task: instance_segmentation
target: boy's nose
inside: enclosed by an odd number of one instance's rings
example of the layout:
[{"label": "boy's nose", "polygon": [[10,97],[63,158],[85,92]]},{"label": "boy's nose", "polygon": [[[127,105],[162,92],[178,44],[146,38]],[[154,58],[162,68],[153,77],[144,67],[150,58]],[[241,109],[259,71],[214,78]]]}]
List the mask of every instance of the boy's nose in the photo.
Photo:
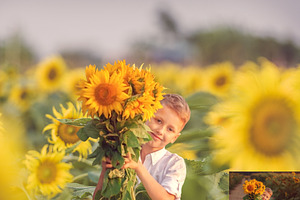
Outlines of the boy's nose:
[{"label": "boy's nose", "polygon": [[158,127],[156,130],[156,134],[161,135],[163,134],[163,127]]}]

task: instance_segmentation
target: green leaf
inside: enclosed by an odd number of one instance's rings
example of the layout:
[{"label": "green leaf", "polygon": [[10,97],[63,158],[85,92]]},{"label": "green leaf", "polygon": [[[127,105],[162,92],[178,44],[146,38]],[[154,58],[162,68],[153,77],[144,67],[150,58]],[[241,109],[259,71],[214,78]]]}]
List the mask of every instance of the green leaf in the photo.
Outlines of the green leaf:
[{"label": "green leaf", "polygon": [[221,177],[219,183],[219,187],[222,189],[223,193],[228,194],[229,192],[229,175],[228,173],[224,173]]},{"label": "green leaf", "polygon": [[202,129],[192,129],[184,131],[183,131],[181,135],[177,138],[176,143],[180,143],[189,142],[206,137],[210,137],[213,133],[214,132],[210,129],[200,130]]},{"label": "green leaf", "polygon": [[151,200],[151,199],[148,194],[145,188],[141,182],[136,188],[135,193],[136,199],[141,200]]},{"label": "green leaf", "polygon": [[102,193],[103,196],[108,198],[112,196],[116,195],[120,192],[122,184],[121,178],[112,178],[114,179],[109,179],[107,185],[107,187],[105,189]]},{"label": "green leaf", "polygon": [[147,126],[141,126],[141,125],[137,128],[130,128],[130,129],[134,134],[136,137],[143,138],[148,138],[149,135],[147,130],[146,127]]},{"label": "green leaf", "polygon": [[68,183],[67,186],[67,188],[73,191],[73,197],[86,198],[84,197],[92,196],[93,193],[95,189],[95,186],[86,186],[81,184],[75,183]]},{"label": "green leaf", "polygon": [[77,133],[76,133],[80,140],[85,141],[89,138],[87,134],[85,133],[84,128],[80,128],[82,129],[79,129]]},{"label": "green leaf", "polygon": [[132,130],[129,130],[125,132],[124,135],[125,142],[126,142],[128,147],[139,147],[140,145],[138,140]]},{"label": "green leaf", "polygon": [[185,162],[187,166],[189,172],[190,170],[194,173],[192,174],[201,175],[203,172],[203,168],[204,162],[202,161],[198,161],[185,159]]},{"label": "green leaf", "polygon": [[76,119],[55,119],[64,124],[78,126],[85,126],[88,122],[92,120],[92,118],[80,118]]},{"label": "green leaf", "polygon": [[97,164],[101,165],[102,158],[104,157],[105,151],[100,147],[98,147],[99,150],[94,161],[93,161],[92,165],[97,165]]},{"label": "green leaf", "polygon": [[87,123],[83,128],[83,129],[86,134],[87,135],[92,138],[96,139],[100,136],[99,132],[101,131],[97,128],[95,123],[92,122],[94,121],[91,121]]},{"label": "green leaf", "polygon": [[219,102],[219,100],[213,95],[209,93],[205,92],[197,92],[193,94],[185,99],[187,103],[188,103],[191,110],[197,109],[198,110],[207,110],[213,105]]},{"label": "green leaf", "polygon": [[96,156],[100,153],[101,149],[100,147],[97,147],[92,153],[88,155],[88,158],[96,158]]}]

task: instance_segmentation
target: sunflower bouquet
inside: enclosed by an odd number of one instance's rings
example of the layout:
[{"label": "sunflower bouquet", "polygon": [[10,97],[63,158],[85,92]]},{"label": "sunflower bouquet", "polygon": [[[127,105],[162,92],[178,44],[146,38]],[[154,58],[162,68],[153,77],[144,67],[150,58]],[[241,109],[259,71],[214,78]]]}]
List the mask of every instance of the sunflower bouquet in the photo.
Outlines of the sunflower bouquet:
[{"label": "sunflower bouquet", "polygon": [[150,73],[150,69],[137,68],[135,65],[126,64],[126,60],[115,62],[113,65],[109,63],[100,70],[97,69],[95,65],[90,65],[85,69],[86,76],[86,80],[82,80],[79,85],[79,96],[78,100],[82,102],[82,111],[87,114],[87,118],[69,119],[58,119],[60,122],[81,127],[77,133],[78,137],[84,142],[90,138],[98,139],[98,143],[97,147],[89,157],[94,159],[93,164],[100,164],[106,158],[110,158],[113,168],[106,170],[103,183],[102,190],[96,194],[96,199],[131,199],[135,199],[134,189],[136,178],[135,170],[129,169],[122,169],[124,162],[124,156],[130,154],[133,160],[138,161],[141,147],[141,145],[151,140],[151,136],[148,134],[149,128],[143,123],[152,117],[157,110],[163,106],[159,103],[163,98],[163,88],[159,83],[154,80],[154,76]]},{"label": "sunflower bouquet", "polygon": [[251,181],[245,180],[245,181],[243,185],[243,189],[245,194],[246,194],[243,198],[243,200],[261,200],[261,196],[264,192],[265,190],[265,186],[261,181],[257,181],[256,179],[249,180]]}]

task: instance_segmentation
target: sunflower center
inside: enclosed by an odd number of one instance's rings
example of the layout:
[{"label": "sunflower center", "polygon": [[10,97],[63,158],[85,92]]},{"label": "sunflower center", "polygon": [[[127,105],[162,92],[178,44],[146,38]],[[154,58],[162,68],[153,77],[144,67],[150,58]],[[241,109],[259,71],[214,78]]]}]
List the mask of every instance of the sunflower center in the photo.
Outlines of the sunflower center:
[{"label": "sunflower center", "polygon": [[47,161],[43,162],[42,162],[38,168],[37,173],[37,177],[40,182],[40,183],[45,184],[53,182],[56,179],[57,169],[56,165],[54,163]]},{"label": "sunflower center", "polygon": [[227,80],[225,76],[221,76],[217,78],[215,82],[216,86],[220,87],[224,85],[226,83],[226,79]]},{"label": "sunflower center", "polygon": [[76,133],[77,133],[80,128],[75,126],[64,124],[60,123],[59,127],[58,128],[58,135],[65,144],[73,144],[80,140],[79,139]]},{"label": "sunflower center", "polygon": [[265,102],[258,106],[253,114],[253,121],[252,126],[250,130],[250,138],[255,148],[262,153],[268,156],[274,156],[279,154],[283,152],[288,146],[293,135],[295,125],[295,121],[292,110],[287,106],[285,102],[277,100]]},{"label": "sunflower center", "polygon": [[49,80],[54,80],[56,78],[57,74],[57,72],[55,68],[51,68],[48,74],[48,75]]},{"label": "sunflower center", "polygon": [[117,90],[115,86],[111,84],[103,83],[98,85],[95,90],[95,95],[96,99],[99,104],[104,105],[106,106],[111,104],[116,101],[117,95]]},{"label": "sunflower center", "polygon": [[26,98],[28,95],[27,91],[25,90],[23,90],[20,95],[21,100],[22,99],[26,99]]},{"label": "sunflower center", "polygon": [[250,192],[252,192],[254,190],[254,186],[250,184],[250,185],[247,186],[247,190]]}]

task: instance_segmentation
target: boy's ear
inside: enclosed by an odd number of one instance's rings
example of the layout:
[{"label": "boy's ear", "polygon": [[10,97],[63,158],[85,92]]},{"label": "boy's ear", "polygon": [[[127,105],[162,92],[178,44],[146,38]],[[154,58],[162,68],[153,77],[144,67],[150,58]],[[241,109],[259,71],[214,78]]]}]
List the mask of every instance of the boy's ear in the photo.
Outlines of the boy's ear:
[{"label": "boy's ear", "polygon": [[181,134],[182,133],[179,133],[175,136],[174,136],[173,140],[171,141],[172,145],[176,140]]}]

